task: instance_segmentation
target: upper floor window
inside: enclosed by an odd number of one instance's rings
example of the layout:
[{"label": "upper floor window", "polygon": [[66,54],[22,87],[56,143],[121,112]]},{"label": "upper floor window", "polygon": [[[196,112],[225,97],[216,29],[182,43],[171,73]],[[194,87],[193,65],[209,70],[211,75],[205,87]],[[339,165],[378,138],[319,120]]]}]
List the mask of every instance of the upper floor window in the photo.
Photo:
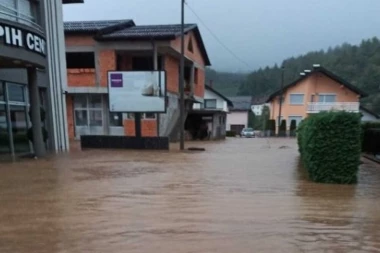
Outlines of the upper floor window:
[{"label": "upper floor window", "polygon": [[319,102],[324,103],[332,103],[336,102],[336,95],[334,94],[319,94]]},{"label": "upper floor window", "polygon": [[205,99],[204,102],[204,108],[211,109],[216,109],[217,107],[217,100],[215,99]]},{"label": "upper floor window", "polygon": [[68,69],[76,69],[80,68],[93,69],[95,68],[95,57],[94,52],[70,52],[66,53],[66,65]]},{"label": "upper floor window", "polygon": [[0,18],[9,20],[21,23],[35,27],[35,26],[40,24],[40,19],[38,13],[39,5],[38,1],[30,0],[0,0]]},{"label": "upper floor window", "polygon": [[290,94],[290,104],[293,105],[302,105],[304,102],[304,94]]}]

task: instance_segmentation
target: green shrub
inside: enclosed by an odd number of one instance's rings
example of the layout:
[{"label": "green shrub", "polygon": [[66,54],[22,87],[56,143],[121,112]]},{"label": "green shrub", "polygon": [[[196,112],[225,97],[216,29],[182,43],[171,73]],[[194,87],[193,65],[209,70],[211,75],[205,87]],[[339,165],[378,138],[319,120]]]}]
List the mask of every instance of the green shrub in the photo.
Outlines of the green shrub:
[{"label": "green shrub", "polygon": [[292,137],[296,136],[296,132],[297,126],[296,120],[291,120],[290,127],[290,136],[294,136]]},{"label": "green shrub", "polygon": [[361,131],[360,124],[360,116],[358,113],[340,112],[324,112],[310,116],[301,123],[298,129],[298,143],[302,161],[304,166],[307,170],[310,179],[316,182],[327,183],[349,184],[357,182],[357,174],[360,161],[360,155],[361,151],[360,142],[360,135]]},{"label": "green shrub", "polygon": [[269,135],[271,136],[275,136],[276,129],[274,128],[276,128],[276,124],[274,119],[270,119],[269,121],[268,119],[267,127],[267,131],[269,131]]},{"label": "green shrub", "polygon": [[284,120],[286,119],[282,120],[279,128],[279,136],[281,137],[285,137],[287,136],[286,131],[286,120]]},{"label": "green shrub", "polygon": [[226,131],[226,136],[229,137],[236,137],[236,132],[234,131]]}]

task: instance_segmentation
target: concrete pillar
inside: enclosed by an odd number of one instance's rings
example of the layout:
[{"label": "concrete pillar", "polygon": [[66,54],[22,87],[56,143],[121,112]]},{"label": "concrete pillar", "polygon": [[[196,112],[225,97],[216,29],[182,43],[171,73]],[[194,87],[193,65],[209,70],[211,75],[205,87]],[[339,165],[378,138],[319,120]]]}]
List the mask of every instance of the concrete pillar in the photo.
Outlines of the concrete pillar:
[{"label": "concrete pillar", "polygon": [[34,152],[36,157],[42,157],[46,155],[45,145],[43,140],[42,127],[40,108],[40,103],[38,86],[37,79],[37,72],[36,68],[28,68],[27,71],[28,78],[29,98],[30,103],[31,117],[33,137],[33,146]]}]

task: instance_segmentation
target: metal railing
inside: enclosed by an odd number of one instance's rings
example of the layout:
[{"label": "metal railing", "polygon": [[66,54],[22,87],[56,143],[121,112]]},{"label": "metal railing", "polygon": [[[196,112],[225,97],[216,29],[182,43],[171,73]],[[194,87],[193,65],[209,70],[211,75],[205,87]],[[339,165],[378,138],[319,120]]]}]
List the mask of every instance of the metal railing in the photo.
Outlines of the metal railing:
[{"label": "metal railing", "polygon": [[359,102],[311,102],[313,103],[308,103],[308,107],[307,112],[310,113],[317,113],[323,111],[342,111],[355,112],[359,112],[360,105]]},{"label": "metal railing", "polygon": [[2,18],[8,20],[16,22],[27,25],[33,27],[38,30],[43,31],[42,27],[36,22],[36,18],[32,16],[31,16],[21,13],[17,10],[0,3],[0,19]]}]

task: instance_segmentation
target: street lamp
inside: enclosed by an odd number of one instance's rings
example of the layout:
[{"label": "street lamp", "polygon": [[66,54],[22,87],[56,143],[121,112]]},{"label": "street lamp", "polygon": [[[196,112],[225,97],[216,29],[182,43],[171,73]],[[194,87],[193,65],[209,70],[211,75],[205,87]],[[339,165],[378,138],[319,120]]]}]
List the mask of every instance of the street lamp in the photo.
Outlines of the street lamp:
[{"label": "street lamp", "polygon": [[180,150],[184,150],[184,125],[185,121],[184,117],[185,111],[184,90],[184,65],[185,61],[184,54],[185,47],[184,34],[184,14],[185,0],[181,0],[181,48],[180,69],[180,81],[179,85],[180,91]]},{"label": "street lamp", "polygon": [[285,69],[283,65],[281,68],[281,87],[280,91],[279,106],[278,124],[278,136],[280,136],[281,119],[281,114],[283,99],[283,94],[284,78],[284,71]]}]

